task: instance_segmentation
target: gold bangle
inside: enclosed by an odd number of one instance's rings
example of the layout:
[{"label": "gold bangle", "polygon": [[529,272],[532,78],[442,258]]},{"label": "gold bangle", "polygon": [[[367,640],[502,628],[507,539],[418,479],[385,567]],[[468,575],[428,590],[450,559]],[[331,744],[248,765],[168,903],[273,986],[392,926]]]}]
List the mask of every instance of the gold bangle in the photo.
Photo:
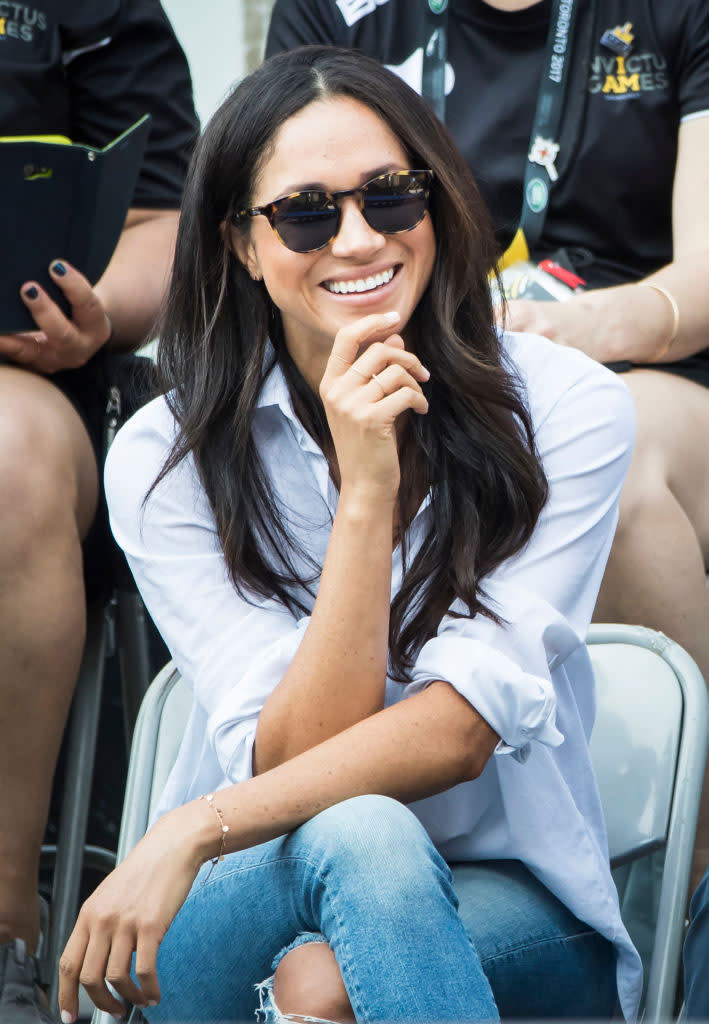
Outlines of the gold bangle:
[{"label": "gold bangle", "polygon": [[225,823],[221,809],[217,807],[214,801],[214,794],[204,794],[198,798],[206,801],[216,814],[219,823],[220,833],[220,846],[218,854],[211,860],[211,868],[205,880],[204,885],[207,882],[213,870],[217,863],[223,861],[224,857],[225,838],[230,829]]},{"label": "gold bangle", "polygon": [[658,362],[662,357],[666,355],[678,335],[680,317],[678,305],[673,295],[665,288],[659,285],[649,281],[638,282],[639,286],[651,288],[665,297],[671,306],[673,314],[673,325],[671,335],[668,341],[660,351],[656,353],[652,362]]}]

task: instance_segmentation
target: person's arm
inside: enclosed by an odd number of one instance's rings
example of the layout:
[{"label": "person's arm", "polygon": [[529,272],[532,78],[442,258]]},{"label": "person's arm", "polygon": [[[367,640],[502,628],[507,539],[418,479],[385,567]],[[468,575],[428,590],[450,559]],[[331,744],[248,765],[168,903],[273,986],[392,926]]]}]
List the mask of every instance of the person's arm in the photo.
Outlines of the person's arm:
[{"label": "person's arm", "polygon": [[669,349],[663,352],[673,331],[674,315],[668,299],[653,289],[635,284],[595,290],[580,294],[563,303],[516,301],[509,302],[507,324],[509,329],[541,334],[558,343],[578,348],[601,362],[628,360],[634,363],[672,362],[697,352],[709,345],[709,289],[705,286],[709,276],[709,116],[687,120],[680,125],[678,154],[673,193],[673,262],[645,279],[667,289],[675,298],[679,311],[679,330]]},{"label": "person's arm", "polygon": [[[399,483],[396,419],[406,408],[423,415],[429,407],[418,383],[429,376],[413,353],[405,351],[400,337],[387,336],[398,317],[368,316],[338,331],[320,388],[337,455],[340,478],[340,496],[310,623],[288,670],[265,703],[258,720],[254,756],[255,772],[267,770],[383,708],[387,670],[389,612],[391,596],[392,542]],[[386,338],[386,342],[374,341],[358,359],[359,346],[376,338]],[[382,386],[392,390],[383,396]]]},{"label": "person's arm", "polygon": [[[219,791],[215,799],[229,830],[224,836],[226,853],[255,846],[292,830],[321,811],[351,796],[380,793],[409,803],[478,776],[499,738],[464,699],[445,683],[430,686],[425,693],[376,714],[280,766],[239,785]],[[201,864],[219,854],[222,836],[214,811],[203,801],[193,801],[165,815],[83,906],[61,960],[59,1004],[69,1021],[77,1019],[79,978],[98,1008],[123,1016],[125,1008],[107,989],[103,978],[108,978],[123,998],[141,1006],[161,999],[156,967],[157,948],[188,893]],[[130,978],[131,954],[135,951],[139,990]]]}]

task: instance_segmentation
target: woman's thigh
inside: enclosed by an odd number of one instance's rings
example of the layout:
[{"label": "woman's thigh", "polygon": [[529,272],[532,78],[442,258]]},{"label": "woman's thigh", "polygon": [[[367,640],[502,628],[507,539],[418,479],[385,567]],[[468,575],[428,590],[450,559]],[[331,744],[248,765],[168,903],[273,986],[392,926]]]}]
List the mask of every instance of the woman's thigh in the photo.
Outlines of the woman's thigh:
[{"label": "woman's thigh", "polygon": [[459,903],[459,912],[489,980],[502,1019],[515,1017],[528,1019],[561,1018],[610,1018],[616,1004],[615,956],[612,944],[578,919],[518,861],[488,861],[452,865],[454,884]]}]

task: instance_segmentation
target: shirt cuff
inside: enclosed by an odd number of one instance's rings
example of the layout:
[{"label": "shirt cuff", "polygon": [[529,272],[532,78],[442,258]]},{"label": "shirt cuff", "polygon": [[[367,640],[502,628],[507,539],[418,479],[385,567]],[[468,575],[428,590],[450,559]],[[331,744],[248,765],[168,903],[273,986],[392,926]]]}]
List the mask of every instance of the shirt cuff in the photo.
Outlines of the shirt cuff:
[{"label": "shirt cuff", "polygon": [[558,747],[564,740],[556,725],[556,699],[551,680],[525,672],[509,657],[472,637],[444,635],[430,639],[422,648],[412,672],[412,680],[407,689],[411,693],[419,692],[435,680],[447,681],[464,697],[501,737],[494,754],[513,754],[517,760],[524,761],[528,757],[530,741],[534,740],[550,747]]}]

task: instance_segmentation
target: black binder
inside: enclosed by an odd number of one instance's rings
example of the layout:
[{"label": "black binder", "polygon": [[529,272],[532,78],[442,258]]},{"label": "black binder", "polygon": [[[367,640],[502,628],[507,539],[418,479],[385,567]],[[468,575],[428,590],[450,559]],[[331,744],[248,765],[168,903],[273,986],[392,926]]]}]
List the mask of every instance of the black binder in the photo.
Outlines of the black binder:
[{"label": "black binder", "polygon": [[19,295],[20,287],[29,280],[36,280],[65,311],[69,312],[68,304],[49,276],[48,266],[54,259],[65,259],[84,274],[92,284],[96,283],[108,265],[121,233],[132,199],[150,127],[150,116],[146,115],[103,149],[57,141],[6,138],[0,141],[0,334],[37,328]]}]

